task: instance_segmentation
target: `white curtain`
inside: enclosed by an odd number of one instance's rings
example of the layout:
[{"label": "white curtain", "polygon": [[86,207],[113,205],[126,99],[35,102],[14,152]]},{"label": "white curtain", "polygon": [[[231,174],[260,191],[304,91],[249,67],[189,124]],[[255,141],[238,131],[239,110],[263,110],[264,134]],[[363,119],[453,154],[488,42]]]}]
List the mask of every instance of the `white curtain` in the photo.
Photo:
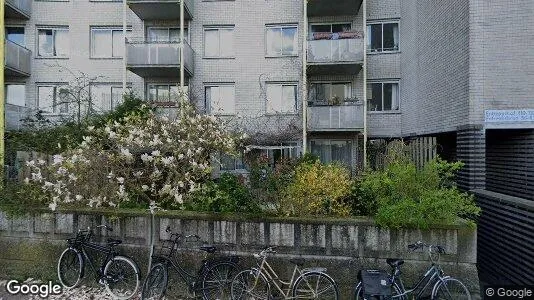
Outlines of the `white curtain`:
[{"label": "white curtain", "polygon": [[68,37],[69,31],[66,29],[61,29],[59,30],[55,30],[54,40],[55,44],[55,56],[68,56],[70,52],[69,35]]}]

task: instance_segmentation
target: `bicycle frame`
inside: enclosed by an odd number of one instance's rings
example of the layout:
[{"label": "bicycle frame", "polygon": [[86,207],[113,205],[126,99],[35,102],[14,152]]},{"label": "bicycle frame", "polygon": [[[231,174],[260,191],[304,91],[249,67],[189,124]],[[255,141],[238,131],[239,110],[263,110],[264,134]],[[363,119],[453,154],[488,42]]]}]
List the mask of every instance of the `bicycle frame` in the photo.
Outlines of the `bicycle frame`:
[{"label": "bicycle frame", "polygon": [[442,276],[443,274],[442,270],[435,264],[432,264],[430,268],[426,272],[423,276],[421,276],[416,284],[412,288],[406,289],[403,283],[401,277],[395,274],[398,274],[398,269],[395,270],[391,278],[391,284],[397,282],[400,288],[402,293],[392,297],[395,299],[400,298],[418,291],[416,295],[416,299],[421,298],[428,287],[432,285],[431,293],[433,293],[436,285],[438,283],[449,277],[450,276]]},{"label": "bicycle frame", "polygon": [[[296,279],[304,273],[303,271],[299,269],[297,265],[295,265],[290,281],[288,282],[281,280],[273,269],[267,261],[267,256],[264,256],[260,264],[258,269],[254,268],[252,269],[256,271],[255,281],[253,287],[255,288],[258,283],[259,276],[263,276],[267,281],[270,286],[271,281],[280,294],[284,296],[285,299],[294,299],[290,295],[293,285]],[[283,288],[287,286],[287,290],[285,293]],[[281,283],[281,285],[278,284],[277,281]]]},{"label": "bicycle frame", "polygon": [[181,278],[188,286],[192,286],[198,279],[198,277],[188,272],[177,262],[173,259],[169,257],[165,256],[152,256],[152,259],[155,260],[164,261],[167,265],[171,265],[177,272]]},{"label": "bicycle frame", "polygon": [[[117,255],[117,253],[112,246],[104,246],[99,244],[88,242],[80,242],[72,245],[70,247],[79,251],[83,254],[84,260],[89,263],[89,265],[95,274],[97,274],[98,278],[104,278],[104,269],[107,262]],[[100,252],[104,253],[106,256],[102,263],[102,265],[97,269],[91,258],[87,252],[86,248]]]}]

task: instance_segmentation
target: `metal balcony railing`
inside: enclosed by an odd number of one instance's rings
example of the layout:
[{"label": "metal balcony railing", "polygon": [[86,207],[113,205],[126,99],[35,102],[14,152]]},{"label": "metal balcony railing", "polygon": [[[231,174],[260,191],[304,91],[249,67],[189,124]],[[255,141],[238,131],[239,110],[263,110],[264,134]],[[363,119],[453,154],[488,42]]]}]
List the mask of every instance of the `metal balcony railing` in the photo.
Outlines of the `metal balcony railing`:
[{"label": "metal balcony railing", "polygon": [[5,125],[6,130],[16,130],[21,129],[23,124],[21,120],[27,118],[30,111],[27,107],[15,105],[14,104],[6,103],[5,106]]},{"label": "metal balcony railing", "polygon": [[32,0],[5,0],[5,5],[7,6],[6,13],[6,17],[11,18],[17,18],[28,19],[31,17],[32,7]]},{"label": "metal balcony railing", "polygon": [[31,52],[30,50],[11,41],[6,39],[5,42],[5,66],[9,71],[9,73],[5,73],[8,75],[19,76],[29,76],[31,73]]},{"label": "metal balcony railing", "polygon": [[189,74],[192,74],[194,67],[194,52],[190,45],[186,42],[182,43],[178,42],[152,42],[139,39],[133,39],[129,38],[127,42],[127,62],[128,66],[137,68],[144,67],[166,67],[164,68],[174,67],[179,68],[181,63],[180,58],[180,48],[184,46],[184,67]]}]

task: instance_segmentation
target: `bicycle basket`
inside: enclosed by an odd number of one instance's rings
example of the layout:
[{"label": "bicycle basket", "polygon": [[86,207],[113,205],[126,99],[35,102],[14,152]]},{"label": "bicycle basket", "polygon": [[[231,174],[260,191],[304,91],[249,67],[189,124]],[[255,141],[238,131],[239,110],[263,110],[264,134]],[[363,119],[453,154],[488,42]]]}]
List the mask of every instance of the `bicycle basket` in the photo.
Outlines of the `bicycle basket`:
[{"label": "bicycle basket", "polygon": [[379,300],[392,299],[391,283],[389,281],[389,276],[387,272],[382,270],[363,270],[357,275],[361,279],[364,298],[368,300]]},{"label": "bicycle basket", "polygon": [[161,244],[161,245],[157,250],[155,253],[156,256],[169,257],[169,258],[173,255],[176,250],[177,246],[176,246],[180,239],[180,235],[175,233],[173,233],[168,240],[164,240]]}]

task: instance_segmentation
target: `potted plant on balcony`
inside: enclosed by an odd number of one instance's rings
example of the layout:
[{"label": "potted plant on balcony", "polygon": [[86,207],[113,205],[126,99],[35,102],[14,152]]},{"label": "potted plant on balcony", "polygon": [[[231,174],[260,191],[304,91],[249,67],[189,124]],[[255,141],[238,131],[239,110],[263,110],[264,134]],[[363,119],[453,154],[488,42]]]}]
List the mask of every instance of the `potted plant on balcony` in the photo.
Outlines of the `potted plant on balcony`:
[{"label": "potted plant on balcony", "polygon": [[328,104],[333,106],[337,106],[341,105],[342,102],[340,97],[336,95],[333,96],[333,97],[329,99]]}]

